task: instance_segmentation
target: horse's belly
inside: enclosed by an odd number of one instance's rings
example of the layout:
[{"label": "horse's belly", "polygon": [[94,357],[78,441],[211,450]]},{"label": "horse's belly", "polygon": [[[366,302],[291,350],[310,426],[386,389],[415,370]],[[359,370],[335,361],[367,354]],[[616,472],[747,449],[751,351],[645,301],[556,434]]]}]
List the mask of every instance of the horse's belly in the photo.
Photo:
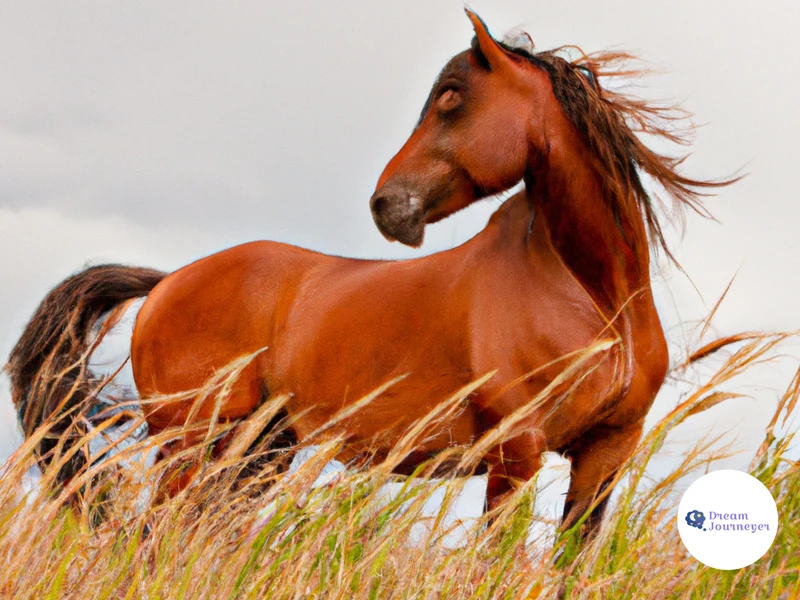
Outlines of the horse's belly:
[{"label": "horse's belly", "polygon": [[[382,443],[378,445],[368,431],[351,433],[347,443],[342,448],[336,457],[339,461],[356,466],[368,464],[380,464],[389,457],[393,457],[394,473],[409,475],[421,464],[437,457],[442,458],[441,453],[447,450],[458,450],[439,465],[443,469],[455,467],[461,455],[458,449],[467,449],[479,435],[473,429],[471,419],[463,419],[462,423],[454,422],[439,431],[429,429],[412,439],[406,439],[402,437],[393,437],[382,438]],[[355,438],[360,432],[365,438]]]},{"label": "horse's belly", "polygon": [[[479,425],[476,414],[471,410],[464,410],[440,423],[424,424],[425,415],[421,415],[419,420],[404,419],[399,426],[388,426],[389,421],[379,422],[377,414],[366,414],[362,418],[351,421],[341,428],[331,430],[341,434],[347,442],[338,456],[346,462],[361,459],[369,461],[381,461],[394,452],[399,453],[397,458],[402,461],[403,470],[411,470],[422,462],[449,448],[470,446],[480,435]],[[418,424],[423,425],[418,429],[414,428]]]},{"label": "horse's belly", "polygon": [[[469,398],[458,397],[457,392],[466,382],[448,378],[427,379],[411,374],[369,401],[369,391],[377,389],[382,381],[376,381],[374,386],[350,387],[343,381],[339,386],[333,373],[327,373],[329,386],[312,386],[303,393],[294,395],[288,405],[289,414],[296,417],[294,429],[301,440],[323,429],[327,436],[341,435],[346,441],[345,455],[367,454],[380,456],[390,451],[400,443],[407,445],[408,449],[428,456],[449,447],[470,444],[481,434],[481,428],[476,408]],[[336,423],[334,427],[327,428],[329,423]],[[386,381],[390,381],[392,376],[387,374]],[[323,381],[325,374],[319,374]]]}]

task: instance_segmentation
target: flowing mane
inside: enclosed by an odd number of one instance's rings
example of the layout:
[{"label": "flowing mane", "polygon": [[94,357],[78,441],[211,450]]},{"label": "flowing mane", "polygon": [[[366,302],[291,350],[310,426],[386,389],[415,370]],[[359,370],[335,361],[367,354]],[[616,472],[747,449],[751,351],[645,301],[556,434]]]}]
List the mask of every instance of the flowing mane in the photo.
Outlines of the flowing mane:
[{"label": "flowing mane", "polygon": [[[615,217],[633,219],[637,202],[645,219],[653,249],[661,247],[672,261],[676,262],[666,243],[655,207],[656,202],[663,204],[658,197],[649,193],[642,183],[638,170],[644,171],[658,183],[672,200],[673,213],[682,219],[685,206],[707,218],[713,218],[702,202],[709,190],[735,183],[741,176],[716,180],[694,179],[681,174],[679,168],[689,155],[673,157],[658,153],[647,147],[636,134],[643,134],[685,146],[692,141],[693,127],[676,127],[682,122],[688,121],[691,115],[679,106],[656,103],[600,87],[600,77],[636,78],[648,74],[646,69],[630,66],[637,58],[628,53],[605,51],[586,55],[578,46],[564,46],[551,50],[533,53],[501,42],[506,50],[524,58],[548,73],[554,93],[565,113],[581,134],[598,160],[606,190],[605,199]],[[472,42],[473,51],[479,51],[476,37]],[[567,58],[570,54],[578,56],[574,60]],[[636,240],[627,240],[635,248]]]}]

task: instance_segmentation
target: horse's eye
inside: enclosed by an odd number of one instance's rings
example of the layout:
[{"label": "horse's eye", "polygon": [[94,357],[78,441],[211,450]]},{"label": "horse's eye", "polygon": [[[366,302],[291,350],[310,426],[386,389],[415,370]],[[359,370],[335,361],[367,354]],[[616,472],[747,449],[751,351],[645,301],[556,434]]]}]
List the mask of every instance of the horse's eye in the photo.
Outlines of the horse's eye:
[{"label": "horse's eye", "polygon": [[436,104],[438,110],[443,113],[450,112],[462,104],[462,95],[460,91],[453,88],[451,88],[444,91],[439,97]]}]

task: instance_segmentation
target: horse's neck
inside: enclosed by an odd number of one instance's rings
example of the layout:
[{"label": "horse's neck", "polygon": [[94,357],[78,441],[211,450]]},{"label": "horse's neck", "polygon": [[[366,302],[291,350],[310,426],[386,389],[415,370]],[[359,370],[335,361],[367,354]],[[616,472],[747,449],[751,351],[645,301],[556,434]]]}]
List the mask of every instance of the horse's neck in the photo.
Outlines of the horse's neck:
[{"label": "horse's neck", "polygon": [[555,250],[599,306],[613,314],[621,309],[637,292],[649,288],[649,261],[647,239],[641,215],[636,205],[615,215],[603,195],[605,191],[598,173],[585,151],[570,152],[568,148],[552,148],[545,167],[539,167],[533,176],[527,178],[528,198],[533,210],[545,220],[546,228],[533,230],[547,233]]}]

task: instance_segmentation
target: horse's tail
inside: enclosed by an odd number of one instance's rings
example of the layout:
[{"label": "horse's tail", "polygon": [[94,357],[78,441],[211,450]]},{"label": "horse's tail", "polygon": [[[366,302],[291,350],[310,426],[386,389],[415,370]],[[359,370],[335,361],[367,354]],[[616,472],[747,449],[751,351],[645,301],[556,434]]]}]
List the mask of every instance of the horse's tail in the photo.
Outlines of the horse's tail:
[{"label": "horse's tail", "polygon": [[10,376],[12,397],[20,423],[26,438],[49,419],[52,427],[36,451],[46,464],[50,461],[44,456],[54,448],[76,415],[74,409],[80,405],[92,391],[86,368],[86,360],[95,344],[93,329],[101,316],[128,300],[147,295],[166,274],[157,270],[109,264],[90,267],[62,281],[43,300],[30,320],[12,351],[5,369]]}]

